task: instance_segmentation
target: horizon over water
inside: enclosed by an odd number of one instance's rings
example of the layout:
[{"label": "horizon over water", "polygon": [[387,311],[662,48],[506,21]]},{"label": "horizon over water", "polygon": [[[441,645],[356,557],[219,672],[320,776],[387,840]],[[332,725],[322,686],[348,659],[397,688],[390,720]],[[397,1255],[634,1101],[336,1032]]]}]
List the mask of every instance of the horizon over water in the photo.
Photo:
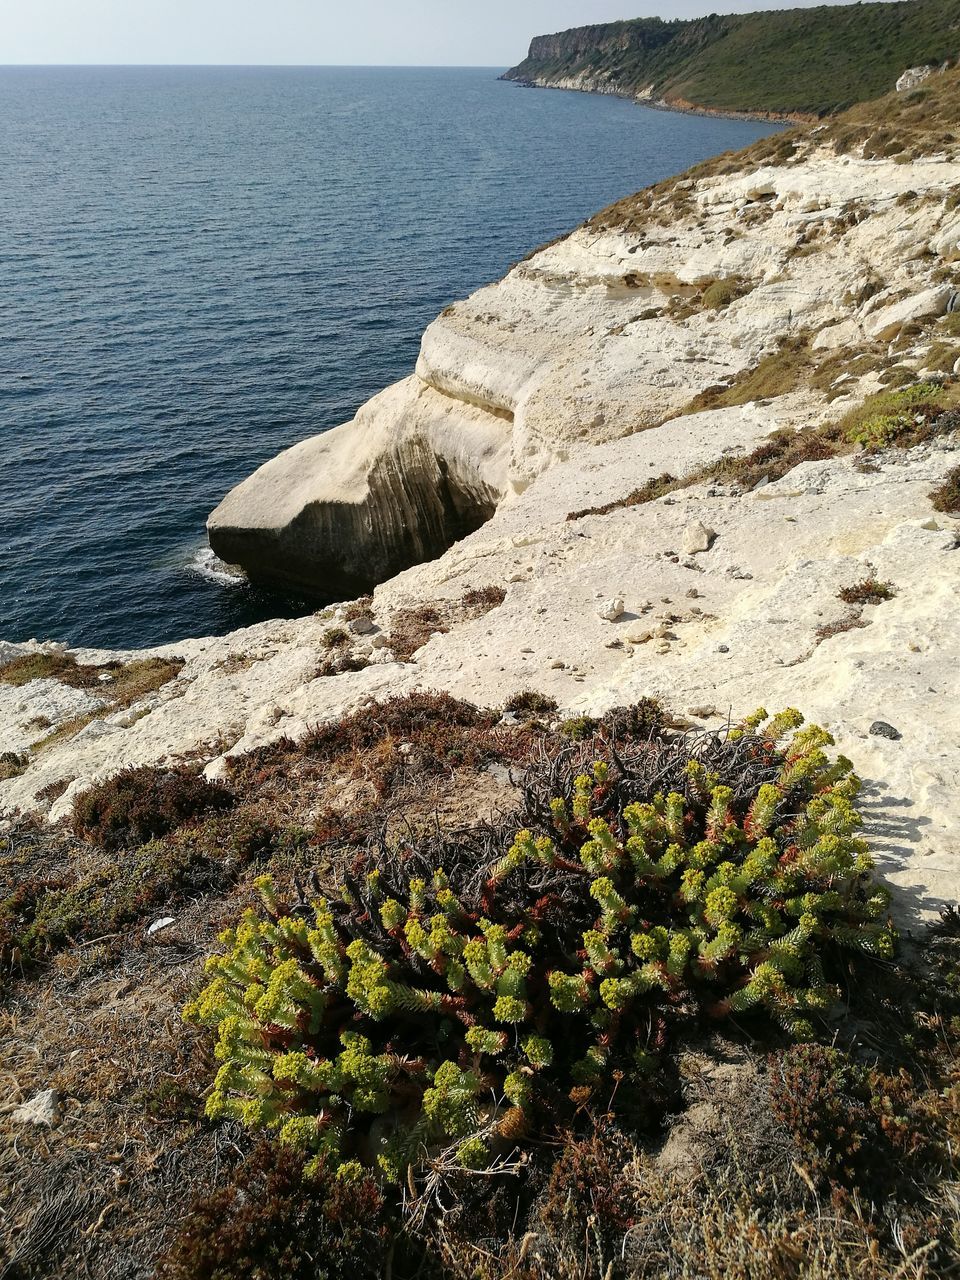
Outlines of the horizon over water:
[{"label": "horizon over water", "polygon": [[58,66],[0,68],[0,503],[0,640],[39,638],[110,648],[151,646],[306,610],[307,603],[259,593],[219,568],[205,548],[204,519],[229,489],[284,447],[349,420],[364,400],[413,370],[422,331],[444,306],[504,274],[510,264],[611,202],[721,151],[747,145],[777,125],[669,114],[609,96],[526,89],[496,80],[500,68]]}]

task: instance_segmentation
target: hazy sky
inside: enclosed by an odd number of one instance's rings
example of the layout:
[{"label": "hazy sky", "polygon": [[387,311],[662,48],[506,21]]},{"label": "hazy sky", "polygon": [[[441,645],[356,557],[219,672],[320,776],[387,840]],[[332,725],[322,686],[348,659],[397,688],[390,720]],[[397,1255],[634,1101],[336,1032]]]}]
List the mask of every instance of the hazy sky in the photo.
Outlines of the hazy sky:
[{"label": "hazy sky", "polygon": [[850,0],[750,0],[727,2],[720,0],[509,0],[0,0],[0,64],[21,63],[381,64],[506,66],[522,59],[531,36],[593,22],[657,14],[669,18],[698,16],[711,12],[746,12],[758,9],[808,7],[818,3],[844,3]]}]

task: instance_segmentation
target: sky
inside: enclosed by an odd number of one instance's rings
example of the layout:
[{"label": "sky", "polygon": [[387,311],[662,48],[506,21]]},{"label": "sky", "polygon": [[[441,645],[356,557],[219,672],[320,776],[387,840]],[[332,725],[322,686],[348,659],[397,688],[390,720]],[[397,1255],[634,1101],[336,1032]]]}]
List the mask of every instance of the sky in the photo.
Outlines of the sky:
[{"label": "sky", "polygon": [[850,2],[846,0],[746,0],[726,3],[722,0],[551,0],[0,0],[0,64],[292,64],[509,66],[523,59],[531,37],[593,22],[654,15],[672,18]]}]

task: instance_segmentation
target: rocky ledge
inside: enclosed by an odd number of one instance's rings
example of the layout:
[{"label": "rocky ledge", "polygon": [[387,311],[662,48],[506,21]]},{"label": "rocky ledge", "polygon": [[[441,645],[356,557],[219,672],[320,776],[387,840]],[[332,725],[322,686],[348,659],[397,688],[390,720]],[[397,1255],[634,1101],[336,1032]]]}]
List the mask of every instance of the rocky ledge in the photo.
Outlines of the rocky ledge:
[{"label": "rocky ledge", "polygon": [[[554,698],[566,717],[654,695],[693,725],[717,725],[758,707],[796,706],[831,730],[864,779],[868,834],[886,876],[903,890],[901,914],[925,914],[958,897],[960,830],[960,647],[954,622],[960,581],[960,518],[931,497],[960,462],[951,413],[896,448],[857,452],[841,425],[866,398],[885,389],[947,383],[944,402],[956,402],[950,379],[959,357],[955,264],[960,261],[960,165],[948,154],[922,154],[909,163],[869,158],[830,127],[776,138],[619,204],[441,316],[426,332],[416,374],[368,403],[353,423],[295,447],[240,485],[210,518],[212,545],[262,579],[351,586],[381,579],[371,597],[289,620],[137,654],[78,651],[68,657],[106,674],[104,690],[50,673],[17,686],[0,679],[0,812],[38,810],[59,821],[82,790],[125,765],[194,760],[212,778],[224,773],[226,759],[392,695],[433,688],[493,706],[523,688]],[[162,663],[163,681],[139,699],[110,700],[111,673],[149,657]],[[57,647],[0,644],[0,663]]]}]

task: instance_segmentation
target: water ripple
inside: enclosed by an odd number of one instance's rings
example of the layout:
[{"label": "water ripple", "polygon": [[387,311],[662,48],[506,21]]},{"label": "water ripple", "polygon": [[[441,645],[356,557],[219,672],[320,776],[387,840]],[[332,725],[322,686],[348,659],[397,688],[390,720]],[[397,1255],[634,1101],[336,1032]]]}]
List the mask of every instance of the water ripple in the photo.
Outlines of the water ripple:
[{"label": "water ripple", "polygon": [[80,644],[137,645],[220,631],[307,605],[254,592],[204,552],[203,519],[229,488],[286,445],[349,419],[364,399],[413,369],[421,331],[446,304],[503,273],[510,263],[612,200],[720,150],[745,145],[766,126],[669,116],[606,97],[518,91],[487,70],[2,68],[0,86],[0,637],[49,636]]}]

